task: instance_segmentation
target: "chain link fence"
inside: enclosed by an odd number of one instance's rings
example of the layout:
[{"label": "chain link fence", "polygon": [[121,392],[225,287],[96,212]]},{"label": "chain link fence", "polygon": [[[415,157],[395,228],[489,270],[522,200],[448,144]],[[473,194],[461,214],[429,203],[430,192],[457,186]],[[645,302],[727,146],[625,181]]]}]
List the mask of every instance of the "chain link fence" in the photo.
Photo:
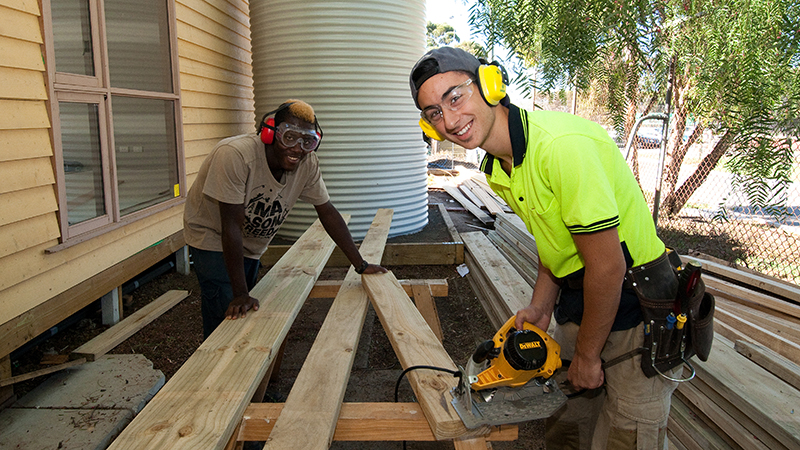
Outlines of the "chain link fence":
[{"label": "chain link fence", "polygon": [[455,166],[462,166],[472,169],[478,169],[481,160],[484,154],[482,150],[468,150],[449,141],[438,141],[432,140],[428,148],[428,153],[427,160],[429,169],[455,170]]},{"label": "chain link fence", "polygon": [[[759,185],[767,187],[767,191],[759,194],[771,205],[766,207],[764,201],[753,202],[753,190],[744,187],[744,180],[726,169],[723,158],[716,163],[707,162],[720,138],[707,131],[687,150],[679,171],[670,172],[670,155],[662,155],[661,146],[664,118],[652,117],[640,121],[623,151],[652,210],[656,209],[658,232],[665,244],[684,254],[691,250],[751,269],[764,274],[800,284],[800,185],[795,178],[788,186],[777,186],[767,180]],[[794,154],[797,167],[800,148],[796,148]],[[685,203],[675,200],[689,195]]]}]

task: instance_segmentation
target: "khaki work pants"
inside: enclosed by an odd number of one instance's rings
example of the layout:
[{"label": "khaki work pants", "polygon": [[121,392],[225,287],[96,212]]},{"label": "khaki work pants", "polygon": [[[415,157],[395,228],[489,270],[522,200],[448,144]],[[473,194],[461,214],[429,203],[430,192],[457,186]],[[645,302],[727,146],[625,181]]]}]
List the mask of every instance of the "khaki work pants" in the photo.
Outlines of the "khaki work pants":
[{"label": "khaki work pants", "polygon": [[[606,386],[569,399],[566,406],[547,421],[546,442],[548,450],[566,449],[597,450],[611,449],[618,450],[667,450],[666,431],[671,395],[678,384],[657,376],[648,379],[641,370],[641,356],[637,355],[605,370]],[[611,333],[601,354],[602,360],[607,361],[643,345],[643,324],[635,328]],[[579,326],[569,322],[557,326],[553,337],[561,346],[563,359],[572,360]],[[681,370],[680,366],[666,374],[673,376]],[[566,370],[560,373],[566,380]]]}]

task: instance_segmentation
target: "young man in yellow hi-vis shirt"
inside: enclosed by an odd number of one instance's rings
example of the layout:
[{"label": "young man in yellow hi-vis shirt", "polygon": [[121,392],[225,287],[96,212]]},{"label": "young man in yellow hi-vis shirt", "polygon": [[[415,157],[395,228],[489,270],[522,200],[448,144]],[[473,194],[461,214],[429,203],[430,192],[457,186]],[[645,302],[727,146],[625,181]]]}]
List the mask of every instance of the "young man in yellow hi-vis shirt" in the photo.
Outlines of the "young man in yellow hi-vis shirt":
[{"label": "young man in yellow hi-vis shirt", "polygon": [[539,274],[530,305],[517,313],[517,330],[527,321],[546,331],[553,314],[557,323],[554,338],[561,344],[563,360],[571,360],[566,377],[574,388],[590,390],[584,395],[568,400],[568,406],[548,421],[547,448],[618,448],[643,449],[666,448],[666,431],[671,395],[676,383],[657,376],[648,378],[642,371],[639,354],[603,370],[602,363],[642,347],[644,336],[641,307],[635,292],[624,284],[627,269],[656,261],[670,271],[662,241],[658,238],[649,210],[638,185],[615,143],[600,125],[567,113],[522,110],[511,103],[505,93],[507,78],[498,64],[486,64],[461,49],[446,47],[430,50],[415,64],[410,76],[410,85],[415,104],[421,111],[420,125],[427,135],[472,149],[479,147],[488,152],[481,166],[490,186],[523,220],[536,240],[539,256]]}]

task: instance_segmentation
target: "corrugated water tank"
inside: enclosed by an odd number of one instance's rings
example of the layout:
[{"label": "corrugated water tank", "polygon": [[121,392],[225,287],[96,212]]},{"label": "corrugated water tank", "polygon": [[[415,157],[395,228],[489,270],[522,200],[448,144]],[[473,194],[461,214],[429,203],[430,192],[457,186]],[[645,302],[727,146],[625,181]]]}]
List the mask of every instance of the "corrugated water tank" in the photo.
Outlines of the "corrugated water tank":
[{"label": "corrugated water tank", "polygon": [[[251,0],[250,6],[256,115],[257,119],[289,98],[302,99],[313,106],[324,132],[323,141],[318,152],[322,173],[333,203],[340,212],[351,214],[349,227],[356,241],[363,238],[378,208],[390,208],[395,211],[389,236],[408,234],[421,230],[428,222],[426,148],[418,123],[419,115],[410,96],[408,77],[411,67],[424,52],[426,25],[425,0],[397,1],[392,0],[318,1]],[[313,206],[299,201],[278,233],[279,237],[294,239],[300,236],[317,217]]]}]

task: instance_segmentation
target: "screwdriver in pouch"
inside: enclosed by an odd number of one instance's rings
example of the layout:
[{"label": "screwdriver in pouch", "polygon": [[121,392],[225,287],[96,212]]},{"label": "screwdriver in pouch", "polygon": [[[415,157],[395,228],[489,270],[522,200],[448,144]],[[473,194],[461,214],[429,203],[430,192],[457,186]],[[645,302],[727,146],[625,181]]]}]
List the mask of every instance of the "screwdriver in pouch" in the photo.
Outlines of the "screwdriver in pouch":
[{"label": "screwdriver in pouch", "polygon": [[674,326],[676,322],[676,316],[671,312],[666,319],[666,325],[662,325],[659,330],[658,349],[657,353],[658,357],[670,356],[671,344]]},{"label": "screwdriver in pouch", "polygon": [[684,337],[685,329],[684,327],[687,319],[687,317],[685,314],[681,314],[676,317],[675,330],[676,328],[673,338],[670,344],[670,354],[676,354],[683,351],[682,347]]}]

